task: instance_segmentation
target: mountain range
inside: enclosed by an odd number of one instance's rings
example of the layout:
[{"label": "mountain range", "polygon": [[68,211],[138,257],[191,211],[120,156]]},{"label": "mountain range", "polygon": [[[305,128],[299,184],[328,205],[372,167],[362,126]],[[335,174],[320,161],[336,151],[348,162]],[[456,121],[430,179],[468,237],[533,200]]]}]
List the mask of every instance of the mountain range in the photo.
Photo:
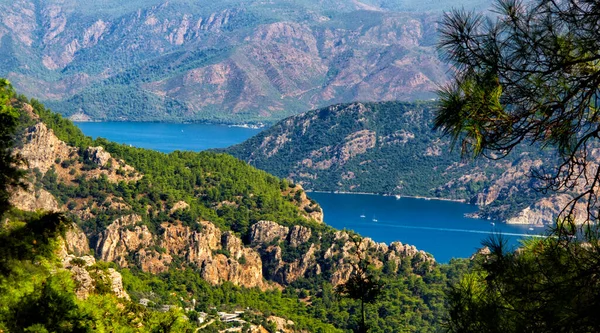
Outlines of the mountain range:
[{"label": "mountain range", "polygon": [[0,5],[0,76],[8,77],[19,91],[36,98],[74,120],[87,121],[200,121],[238,123],[275,121],[299,112],[342,102],[430,99],[437,85],[445,81],[448,68],[439,59],[435,48],[437,23],[443,10],[458,7],[481,9],[488,5],[486,1],[390,1],[384,0],[360,1],[239,1],[199,2],[182,0],[102,1],[98,3],[69,0],[1,0]]}]

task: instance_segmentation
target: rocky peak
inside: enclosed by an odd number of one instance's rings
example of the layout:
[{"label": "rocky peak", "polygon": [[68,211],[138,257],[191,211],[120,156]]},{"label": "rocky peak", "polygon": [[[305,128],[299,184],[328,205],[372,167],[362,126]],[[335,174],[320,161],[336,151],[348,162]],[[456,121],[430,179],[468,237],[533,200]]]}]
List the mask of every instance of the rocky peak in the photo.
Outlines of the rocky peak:
[{"label": "rocky peak", "polygon": [[[253,249],[244,246],[240,238],[231,232],[223,232],[212,223],[208,221],[198,221],[198,232],[180,223],[163,223],[159,235],[151,235],[145,226],[134,225],[142,220],[138,215],[131,215],[116,220],[103,232],[99,238],[96,248],[97,255],[104,260],[117,262],[122,267],[137,265],[144,271],[155,273],[166,271],[176,256],[200,268],[200,276],[212,284],[220,284],[227,281],[250,288],[255,287],[266,288],[262,273],[262,262],[258,253]],[[132,263],[125,259],[134,254]]]},{"label": "rocky peak", "polygon": [[142,221],[141,216],[134,214],[121,217],[117,219],[111,224],[98,236],[98,240],[95,248],[98,257],[105,261],[118,263],[122,267],[126,267],[128,263],[126,258],[129,253],[133,253],[152,244],[153,236],[145,225],[135,225]]},{"label": "rocky peak", "polygon": [[90,247],[88,239],[84,232],[81,229],[81,228],[74,223],[72,223],[70,228],[67,231],[64,238],[65,240],[66,251],[71,254],[78,256],[86,255],[90,253]]},{"label": "rocky peak", "polygon": [[81,299],[87,298],[98,289],[98,285],[102,284],[106,284],[112,293],[119,298],[130,299],[130,297],[123,287],[121,274],[112,268],[104,270],[94,267],[96,260],[91,256],[77,257],[73,255],[69,255],[63,258],[63,267],[71,271],[72,277],[76,284],[75,294]]},{"label": "rocky peak", "polygon": [[10,201],[11,205],[18,209],[26,211],[37,211],[39,210],[49,212],[55,212],[61,210],[54,196],[44,189],[36,189],[33,185],[26,183],[26,188],[16,188],[11,194]]}]

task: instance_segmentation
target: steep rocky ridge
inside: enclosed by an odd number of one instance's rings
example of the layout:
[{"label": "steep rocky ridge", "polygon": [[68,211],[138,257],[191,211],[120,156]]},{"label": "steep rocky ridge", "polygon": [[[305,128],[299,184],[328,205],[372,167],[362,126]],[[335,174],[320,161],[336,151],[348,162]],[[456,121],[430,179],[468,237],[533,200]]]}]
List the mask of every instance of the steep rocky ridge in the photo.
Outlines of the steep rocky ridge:
[{"label": "steep rocky ridge", "polygon": [[[480,8],[483,1],[456,1],[439,4],[402,1],[403,5],[393,6],[388,2],[309,1],[276,3],[260,1],[226,1],[200,5],[184,0],[115,2],[105,8],[89,2],[59,1],[5,0],[0,3],[0,54],[4,60],[0,66],[0,75],[9,77],[22,92],[48,102],[55,109],[78,120],[142,120],[255,122],[276,120],[305,110],[340,102],[420,99],[431,97],[436,85],[445,80],[446,67],[438,59],[434,45],[437,25],[442,9],[457,6]],[[427,8],[424,13],[415,8]]]},{"label": "steep rocky ridge", "polygon": [[[459,151],[451,150],[451,142],[431,130],[434,103],[416,103],[384,102],[380,103],[355,103],[335,105],[288,118],[239,145],[223,150],[261,169],[300,184],[308,190],[362,192],[440,198],[464,201],[479,206],[480,210],[474,217],[504,221],[508,223],[545,225],[552,224],[560,211],[573,197],[572,192],[545,194],[534,190],[542,185],[530,177],[532,171],[544,166],[549,167],[556,159],[551,151],[543,151],[530,147],[519,148],[506,158],[498,160],[478,159],[474,161],[461,159]],[[576,210],[577,222],[583,222],[585,208],[580,203]],[[580,186],[574,192],[584,188]]]}]

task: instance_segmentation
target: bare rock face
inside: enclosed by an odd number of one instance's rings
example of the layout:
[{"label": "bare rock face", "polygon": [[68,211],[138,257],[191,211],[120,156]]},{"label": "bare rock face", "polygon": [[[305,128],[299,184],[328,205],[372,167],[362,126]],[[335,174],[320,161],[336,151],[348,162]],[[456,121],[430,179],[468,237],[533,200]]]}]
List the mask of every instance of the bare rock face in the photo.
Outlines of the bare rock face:
[{"label": "bare rock face", "polygon": [[71,228],[66,232],[65,237],[65,243],[67,252],[79,256],[89,254],[90,250],[89,242],[87,237],[79,227],[74,222]]},{"label": "bare rock face", "polygon": [[57,138],[54,134],[52,130],[47,128],[45,124],[41,123],[37,124],[27,129],[25,143],[22,148],[17,151],[27,162],[26,169],[39,169],[43,175],[54,165],[57,158],[62,159],[68,159],[70,154],[75,151],[75,148],[70,147],[65,143]]},{"label": "bare rock face", "polygon": [[184,201],[177,201],[170,210],[169,213],[172,214],[178,210],[184,210],[189,208],[189,204]]},{"label": "bare rock face", "polygon": [[86,255],[88,256],[77,257],[73,255],[67,255],[62,258],[63,267],[71,272],[72,279],[76,282],[75,294],[80,299],[84,299],[88,298],[90,294],[94,293],[98,284],[103,283],[109,284],[111,292],[115,294],[119,298],[130,299],[130,297],[123,287],[121,274],[115,270],[111,268],[104,271],[92,267],[96,262],[92,256]]},{"label": "bare rock face", "polygon": [[104,166],[108,163],[111,158],[111,157],[110,153],[106,152],[103,147],[89,147],[86,151],[86,157],[91,161],[96,164],[100,166]]},{"label": "bare rock face", "polygon": [[66,266],[65,268],[69,269],[72,275],[72,279],[76,282],[76,286],[75,293],[78,299],[87,299],[91,293],[95,290],[94,280],[89,273],[85,267],[78,266],[74,265],[75,266]]},{"label": "bare rock face", "polygon": [[[142,219],[136,215],[130,215],[114,221],[100,236],[96,248],[97,255],[105,261],[113,261],[124,267],[137,264],[143,271],[157,273],[166,271],[175,256],[182,258],[187,262],[195,265],[200,268],[200,275],[211,284],[220,284],[227,281],[250,288],[255,287],[266,288],[262,273],[262,262],[258,253],[253,249],[244,247],[241,240],[231,232],[223,232],[210,222],[206,221],[199,221],[198,232],[179,223],[165,223],[161,224],[162,232],[157,236],[151,235],[145,226],[134,226]],[[125,259],[129,254],[133,254],[134,262],[129,262]]]},{"label": "bare rock face", "polygon": [[11,194],[10,203],[15,207],[21,210],[28,211],[37,211],[39,210],[49,212],[55,212],[60,211],[59,205],[54,197],[47,191],[43,189],[34,189],[32,185],[27,189],[19,188]]},{"label": "bare rock face", "polygon": [[291,246],[296,247],[302,244],[307,242],[310,238],[312,234],[311,229],[303,226],[295,225],[297,226],[293,226],[289,233],[289,242]]},{"label": "bare rock face", "polygon": [[319,247],[312,244],[309,249],[300,259],[287,264],[283,265],[283,269],[279,271],[280,276],[279,281],[284,284],[288,284],[295,281],[299,278],[308,275],[309,271],[316,271],[318,266],[316,262],[315,253],[318,248]]},{"label": "bare rock face", "polygon": [[140,249],[145,248],[151,245],[153,240],[153,236],[146,226],[136,226],[135,224],[141,222],[141,216],[133,214],[122,217],[116,220],[110,225],[99,235],[96,250],[97,255],[104,261],[110,261],[115,262],[122,267],[126,267],[128,263],[126,258],[129,252],[135,252]]},{"label": "bare rock face", "polygon": [[[388,247],[385,243],[377,243],[368,238],[361,239],[357,252],[356,245],[349,235],[343,231],[336,232],[332,243],[327,249],[321,249],[319,244],[310,244],[312,233],[310,228],[298,225],[288,228],[271,221],[262,221],[251,227],[250,245],[260,253],[263,265],[263,274],[269,280],[285,285],[289,284],[302,277],[308,277],[318,275],[328,270],[332,284],[336,285],[346,282],[354,271],[352,263],[358,260],[357,253],[368,254],[373,265],[380,268],[388,261],[392,261],[397,269],[404,260],[416,267],[422,263],[434,264],[434,258],[422,251],[417,250],[414,246],[404,245],[398,242],[391,243]],[[318,256],[322,256],[327,259],[325,266],[319,263]],[[284,251],[293,251],[291,256]],[[337,259],[331,263],[333,258]]]},{"label": "bare rock face", "polygon": [[[563,208],[567,207],[572,199],[571,195],[565,194],[561,194],[538,200],[532,205],[526,208],[513,217],[508,219],[505,223],[512,224],[532,224],[541,226],[553,224]],[[587,206],[582,202],[576,205],[574,210],[575,222],[576,224],[580,224],[584,223],[587,212]]]},{"label": "bare rock face", "polygon": [[280,225],[275,222],[271,221],[259,221],[251,227],[250,238],[250,243],[253,245],[270,243],[278,239],[281,240],[286,240],[289,230],[289,228]]},{"label": "bare rock face", "polygon": [[112,268],[109,268],[107,273],[109,278],[111,282],[111,289],[114,294],[119,298],[121,298],[130,299],[130,298],[126,291],[124,290],[122,282],[122,278],[121,274]]},{"label": "bare rock face", "polygon": [[278,332],[283,332],[287,333],[290,332],[294,332],[293,326],[296,324],[292,321],[281,317],[273,316],[269,316],[267,319],[268,322],[272,322],[275,323]]}]

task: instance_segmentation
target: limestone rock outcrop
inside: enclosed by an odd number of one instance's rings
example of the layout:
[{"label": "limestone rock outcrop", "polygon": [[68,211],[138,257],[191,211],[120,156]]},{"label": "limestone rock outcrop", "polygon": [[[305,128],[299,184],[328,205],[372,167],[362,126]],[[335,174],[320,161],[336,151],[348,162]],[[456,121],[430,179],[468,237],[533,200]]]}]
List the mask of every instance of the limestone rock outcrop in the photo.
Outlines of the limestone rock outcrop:
[{"label": "limestone rock outcrop", "polygon": [[291,229],[288,236],[289,236],[289,242],[291,246],[296,247],[304,243],[308,242],[311,237],[312,233],[311,229],[307,227],[303,226],[296,225],[291,228]]},{"label": "limestone rock outcrop", "polygon": [[102,284],[106,284],[111,292],[119,298],[130,299],[130,297],[124,289],[121,274],[112,268],[102,270],[93,266],[96,262],[94,258],[90,256],[77,257],[73,255],[67,255],[63,260],[63,267],[71,272],[72,279],[76,282],[75,294],[81,299],[86,299],[91,294],[98,290],[98,285]]},{"label": "limestone rock outcrop", "polygon": [[[186,263],[193,264],[198,267],[203,278],[213,284],[220,284],[227,281],[247,287],[253,287],[266,288],[262,273],[262,262],[258,253],[253,249],[244,246],[240,238],[229,232],[223,232],[209,221],[199,221],[196,230],[178,223],[162,223],[160,235],[152,235],[145,226],[134,225],[142,220],[138,215],[131,215],[116,220],[100,235],[96,248],[97,255],[105,261],[114,261],[122,267],[133,265],[139,265],[142,270],[154,273],[166,271],[175,257],[182,258]],[[133,257],[133,262],[127,261],[127,257]]]},{"label": "limestone rock outcrop", "polygon": [[71,228],[66,231],[65,238],[65,244],[67,252],[74,255],[81,256],[86,255],[90,253],[90,247],[89,242],[87,237],[81,229],[81,228],[74,223],[72,223]]},{"label": "limestone rock outcrop", "polygon": [[26,189],[18,188],[11,193],[10,204],[21,210],[28,211],[37,211],[39,210],[49,212],[56,212],[61,210],[54,196],[44,189],[34,189],[32,185],[28,184]]},{"label": "limestone rock outcrop", "polygon": [[282,241],[286,239],[289,232],[289,228],[272,221],[259,221],[251,227],[250,236],[250,244],[254,245],[271,243],[272,242],[278,240]]},{"label": "limestone rock outcrop", "polygon": [[127,267],[127,254],[136,252],[151,245],[153,236],[146,226],[135,225],[142,221],[141,216],[133,214],[122,217],[116,220],[111,224],[98,236],[98,240],[96,246],[96,252],[98,257],[104,261],[115,262],[122,267]]},{"label": "limestone rock outcrop", "polygon": [[[434,264],[434,258],[422,251],[417,250],[414,246],[404,245],[399,242],[393,242],[389,246],[383,243],[377,243],[368,238],[364,238],[360,241],[358,251],[354,242],[348,233],[339,230],[334,234],[334,238],[328,248],[321,248],[322,242],[310,243],[312,232],[310,228],[298,225],[288,228],[271,221],[261,221],[252,226],[250,234],[250,245],[260,253],[262,259],[265,278],[284,285],[291,283],[302,277],[309,277],[318,275],[325,271],[329,272],[330,282],[335,285],[343,283],[351,276],[353,269],[352,263],[358,260],[357,253],[369,253],[372,263],[377,267],[383,267],[385,261],[392,261],[397,269],[405,259],[410,265],[417,266],[423,263]],[[383,262],[378,258],[383,258]]]},{"label": "limestone rock outcrop", "polygon": [[37,168],[44,175],[55,163],[55,159],[68,159],[72,153],[76,153],[76,149],[68,146],[67,144],[56,137],[51,129],[48,129],[46,125],[42,123],[38,123],[26,130],[25,137],[25,144],[17,151],[27,162],[25,168],[33,170]]},{"label": "limestone rock outcrop", "polygon": [[[560,194],[538,200],[532,205],[527,207],[521,211],[515,216],[510,218],[505,221],[509,224],[532,224],[541,226],[548,225],[552,225],[563,209],[568,206],[573,198],[567,194]],[[587,215],[586,206],[584,202],[580,202],[575,205],[574,213],[576,225],[584,223]]]},{"label": "limestone rock outcrop", "polygon": [[100,166],[104,166],[110,161],[111,157],[110,153],[106,152],[103,147],[89,147],[86,151],[86,157],[91,161],[96,164]]}]

